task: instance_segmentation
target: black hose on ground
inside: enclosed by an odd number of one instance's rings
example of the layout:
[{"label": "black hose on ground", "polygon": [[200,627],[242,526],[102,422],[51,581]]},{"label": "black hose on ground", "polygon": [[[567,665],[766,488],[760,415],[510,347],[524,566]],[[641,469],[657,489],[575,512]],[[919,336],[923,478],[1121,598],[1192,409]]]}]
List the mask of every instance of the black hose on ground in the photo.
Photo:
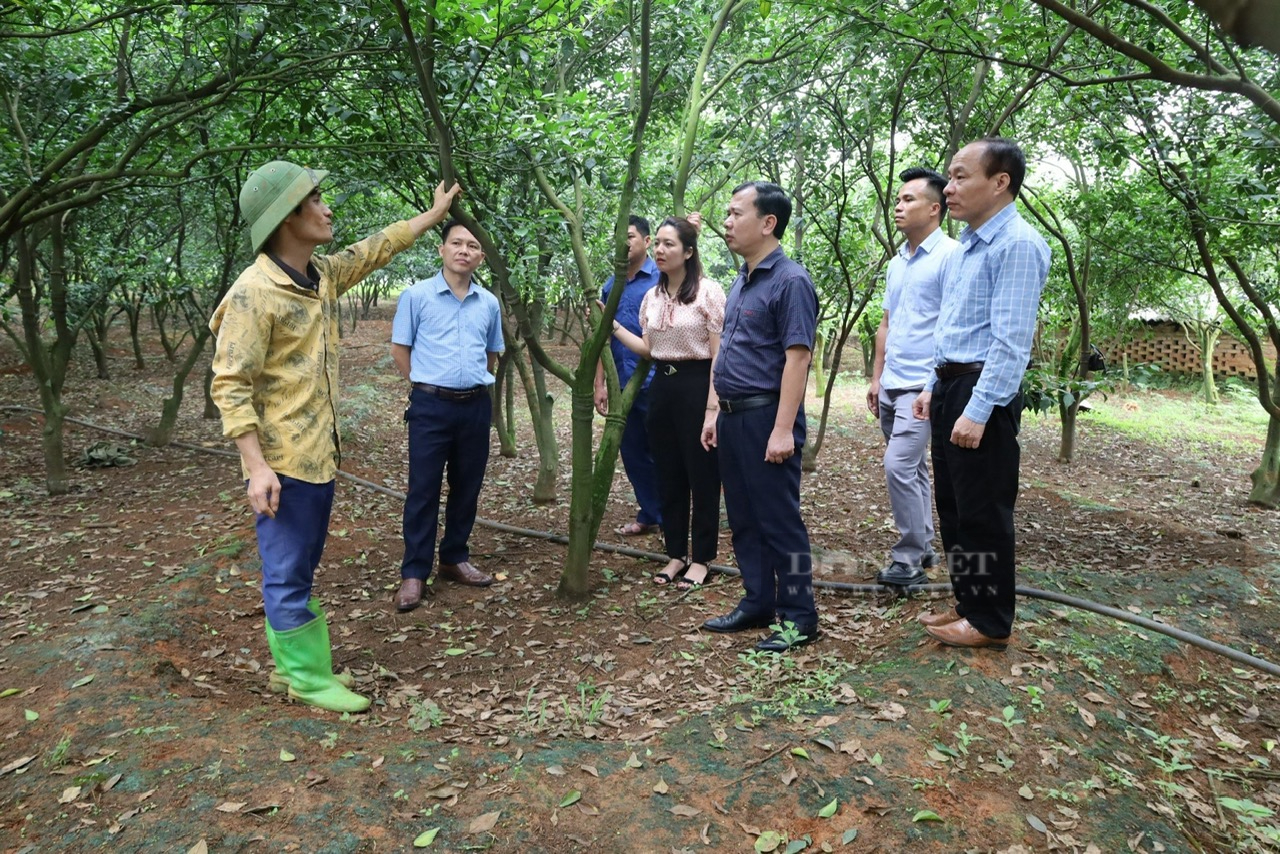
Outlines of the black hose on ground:
[{"label": "black hose on ground", "polygon": [[[1057,603],[1111,618],[1158,633],[1271,675],[1280,677],[1280,666],[1192,633],[1115,608],[1069,595],[1019,585],[1015,588],[1018,596]],[[476,524],[496,531],[563,544],[567,544],[568,536],[477,518]],[[901,594],[899,589],[876,584],[837,582],[814,579],[813,587],[849,593],[894,595]],[[596,542],[594,550],[663,562],[668,559],[665,555],[611,543]],[[404,493],[339,470],[339,476],[359,486],[404,501]],[[146,441],[143,437],[114,428],[106,427],[68,416],[65,420],[85,427],[139,441]],[[173,441],[175,447],[237,459],[239,455],[232,451]],[[951,584],[936,583],[911,587],[912,592],[940,593],[952,591]],[[730,576],[740,576],[740,572],[733,567],[711,564],[708,569]],[[42,414],[41,410],[21,405],[2,405],[0,409]]]}]

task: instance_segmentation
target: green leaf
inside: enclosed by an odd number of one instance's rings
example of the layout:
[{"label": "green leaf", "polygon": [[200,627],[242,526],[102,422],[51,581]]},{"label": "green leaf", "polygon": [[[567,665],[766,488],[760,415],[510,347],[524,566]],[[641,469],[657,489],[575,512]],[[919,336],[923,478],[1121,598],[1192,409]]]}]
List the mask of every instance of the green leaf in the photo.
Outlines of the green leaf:
[{"label": "green leaf", "polygon": [[14,688],[8,688],[0,692],[0,698],[4,698],[20,693],[22,689]]},{"label": "green leaf", "polygon": [[830,818],[837,813],[839,803],[838,798],[834,798],[831,802],[826,805],[819,810],[818,816],[822,818]]},{"label": "green leaf", "polygon": [[25,721],[31,722],[35,721],[39,719],[39,713],[33,710],[28,709],[24,710]]},{"label": "green leaf", "polygon": [[413,844],[414,848],[425,848],[432,845],[440,829],[439,827],[435,827],[424,832],[414,839]]},{"label": "green leaf", "polygon": [[566,794],[559,804],[559,807],[564,808],[572,805],[581,800],[582,795],[579,790],[572,790]]},{"label": "green leaf", "polygon": [[797,854],[807,848],[809,843],[807,839],[797,839],[790,842],[785,849],[784,854]]},{"label": "green leaf", "polygon": [[796,747],[791,750],[791,754],[803,759],[810,760],[810,757],[806,749],[802,747]]},{"label": "green leaf", "polygon": [[774,851],[780,846],[783,841],[783,836],[776,831],[768,830],[761,833],[757,838],[754,845],[754,850],[763,854]]},{"label": "green leaf", "polygon": [[854,841],[855,841],[858,835],[858,828],[850,828],[843,833],[842,838],[842,845],[848,845]]},{"label": "green leaf", "polygon": [[450,648],[445,650],[445,654],[451,656],[455,656],[462,655],[466,653],[466,649],[456,648]]},{"label": "green leaf", "polygon": [[285,762],[292,762],[296,759],[295,755],[282,748],[280,751],[279,756],[280,761]]},{"label": "green leaf", "polygon": [[912,821],[917,822],[926,821],[941,822],[944,820],[931,810],[919,810],[913,817]]},{"label": "green leaf", "polygon": [[90,683],[95,679],[94,675],[90,674],[72,683],[71,688],[76,688],[81,687]]}]

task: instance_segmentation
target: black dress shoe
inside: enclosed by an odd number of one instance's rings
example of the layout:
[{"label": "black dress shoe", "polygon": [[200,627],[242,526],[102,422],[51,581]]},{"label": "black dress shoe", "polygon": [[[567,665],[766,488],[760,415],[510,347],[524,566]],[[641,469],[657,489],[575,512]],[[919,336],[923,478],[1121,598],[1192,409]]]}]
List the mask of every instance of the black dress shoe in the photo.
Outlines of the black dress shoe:
[{"label": "black dress shoe", "polygon": [[927,570],[932,568],[939,564],[940,558],[936,551],[930,550],[921,556],[921,565],[923,569]]},{"label": "black dress shoe", "polygon": [[810,644],[820,637],[820,631],[816,626],[811,628],[799,630],[800,636],[790,641],[786,632],[775,632],[755,646],[756,650],[764,652],[781,653]]},{"label": "black dress shoe", "polygon": [[747,613],[736,607],[731,613],[709,619],[701,627],[712,632],[725,633],[733,633],[752,629],[765,628],[774,623],[774,615],[753,615]]},{"label": "black dress shoe", "polygon": [[928,583],[928,577],[920,567],[910,565],[894,560],[890,565],[876,574],[876,579],[879,584],[886,585],[906,587]]}]

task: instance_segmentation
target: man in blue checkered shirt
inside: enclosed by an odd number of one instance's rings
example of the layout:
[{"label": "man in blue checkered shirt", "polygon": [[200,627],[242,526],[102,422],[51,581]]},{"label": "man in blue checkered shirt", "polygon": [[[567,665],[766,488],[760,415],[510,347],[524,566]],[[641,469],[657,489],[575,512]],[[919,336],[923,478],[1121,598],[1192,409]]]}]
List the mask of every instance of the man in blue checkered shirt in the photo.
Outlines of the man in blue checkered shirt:
[{"label": "man in blue checkered shirt", "polygon": [[1051,263],[1047,242],[1017,214],[1015,202],[1026,172],[1025,157],[1015,142],[990,136],[963,147],[951,161],[945,193],[951,217],[967,223],[958,248],[947,257],[942,275],[943,298],[934,338],[934,374],[914,404],[914,417],[931,420],[935,499],[956,605],[946,613],[920,616],[929,634],[945,645],[1004,649],[1011,640],[1015,606],[1015,544],[1013,513],[1018,490],[1020,449],[1017,439],[1023,403],[1020,388],[1030,354],[1040,295]]}]

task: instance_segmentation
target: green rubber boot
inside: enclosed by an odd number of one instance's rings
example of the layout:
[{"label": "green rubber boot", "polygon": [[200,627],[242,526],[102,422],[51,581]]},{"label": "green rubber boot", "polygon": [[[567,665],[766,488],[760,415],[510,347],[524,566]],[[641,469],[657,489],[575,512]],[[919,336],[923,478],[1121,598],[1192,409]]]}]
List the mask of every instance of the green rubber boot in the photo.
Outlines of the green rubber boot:
[{"label": "green rubber boot", "polygon": [[282,632],[275,632],[267,621],[265,628],[278,667],[288,681],[287,695],[305,703],[336,712],[363,712],[371,705],[368,698],[354,693],[337,681],[332,672],[332,658],[326,623],[322,615],[316,618],[300,627]]},{"label": "green rubber boot", "polygon": [[[289,687],[289,681],[279,669],[273,668],[269,675],[268,688],[272,693],[286,693]],[[351,688],[354,684],[354,677],[349,672],[334,673],[334,678],[342,685],[347,688]],[[314,615],[321,618],[326,617],[318,599],[313,597],[308,602],[308,610]],[[269,646],[273,659],[278,661],[278,655],[275,646],[273,633],[269,632],[267,636]],[[329,635],[326,621],[325,628],[325,644],[329,646]]]}]

